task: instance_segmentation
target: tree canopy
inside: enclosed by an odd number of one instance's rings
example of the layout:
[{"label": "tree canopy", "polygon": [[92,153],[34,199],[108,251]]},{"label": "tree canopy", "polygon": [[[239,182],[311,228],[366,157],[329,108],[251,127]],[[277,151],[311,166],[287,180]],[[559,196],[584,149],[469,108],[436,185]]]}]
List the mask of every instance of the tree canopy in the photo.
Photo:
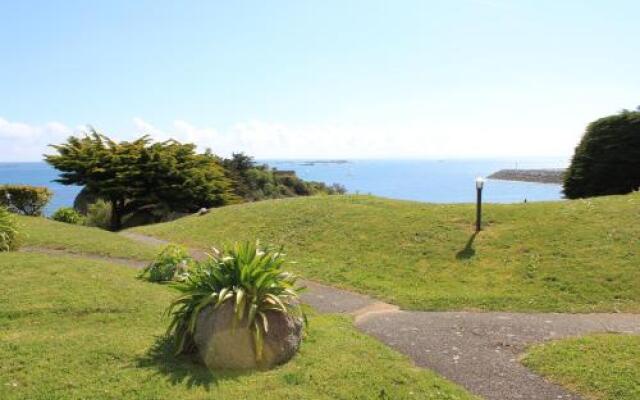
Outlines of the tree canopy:
[{"label": "tree canopy", "polygon": [[592,122],[588,127],[581,141],[576,149],[564,181],[564,195],[569,198],[579,198],[604,195],[623,194],[639,189],[640,185],[640,108],[636,111],[625,110],[618,114],[605,117]]},{"label": "tree canopy", "polygon": [[182,144],[176,141],[154,142],[147,136],[131,141],[116,142],[92,129],[82,137],[69,137],[66,143],[52,146],[58,154],[46,155],[44,160],[62,172],[57,182],[67,185],[82,185],[90,193],[109,202],[111,206],[111,230],[121,229],[123,218],[139,213],[152,214],[159,211],[193,212],[202,207],[214,207],[223,205],[232,200],[231,183],[218,158],[209,152],[198,154],[193,144]]},{"label": "tree canopy", "polygon": [[298,196],[305,196],[319,194],[342,194],[347,191],[343,186],[336,184],[329,186],[321,182],[306,181],[298,177],[294,171],[281,171],[264,164],[256,163],[253,158],[243,153],[233,153],[231,157],[223,160],[223,164],[228,174],[233,181],[234,194],[245,201],[252,201],[265,199]]}]

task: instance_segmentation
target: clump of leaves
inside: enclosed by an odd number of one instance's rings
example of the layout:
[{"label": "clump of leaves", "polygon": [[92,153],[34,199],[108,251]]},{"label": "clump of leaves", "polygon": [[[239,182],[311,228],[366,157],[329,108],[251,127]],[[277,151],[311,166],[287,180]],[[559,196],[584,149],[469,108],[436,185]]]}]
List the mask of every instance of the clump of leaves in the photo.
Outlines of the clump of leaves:
[{"label": "clump of leaves", "polygon": [[306,319],[298,301],[298,295],[302,288],[296,287],[297,276],[282,270],[284,262],[282,251],[273,251],[269,249],[260,249],[259,245],[247,242],[229,247],[221,252],[214,249],[208,260],[199,263],[183,282],[176,284],[176,288],[182,293],[169,307],[167,312],[171,319],[167,333],[174,335],[177,353],[188,353],[195,349],[193,338],[199,313],[207,306],[219,307],[227,301],[234,303],[236,321],[243,321],[246,317],[254,338],[256,360],[261,361],[264,335],[269,330],[267,312],[274,311]]},{"label": "clump of leaves", "polygon": [[4,207],[0,207],[0,252],[5,251],[9,251],[17,249],[18,245],[18,234],[17,223],[13,215]]},{"label": "clump of leaves", "polygon": [[185,248],[181,246],[173,244],[168,244],[142,272],[139,276],[144,277],[153,282],[174,281],[184,280],[194,264],[194,261]]},{"label": "clump of leaves", "polygon": [[62,207],[55,211],[51,218],[56,221],[65,223],[74,224],[83,224],[85,220],[84,216],[77,211],[73,208],[69,207]]}]

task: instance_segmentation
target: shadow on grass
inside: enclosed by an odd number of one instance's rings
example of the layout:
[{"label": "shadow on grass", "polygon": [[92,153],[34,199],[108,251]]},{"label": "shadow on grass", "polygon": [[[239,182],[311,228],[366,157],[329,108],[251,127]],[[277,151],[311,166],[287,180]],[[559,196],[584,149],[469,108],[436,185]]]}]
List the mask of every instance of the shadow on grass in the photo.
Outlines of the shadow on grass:
[{"label": "shadow on grass", "polygon": [[165,375],[172,385],[185,385],[189,388],[198,387],[202,387],[208,390],[222,381],[229,380],[234,380],[243,375],[249,374],[252,372],[234,371],[213,371],[209,369],[200,362],[196,354],[192,355],[183,355],[175,356],[174,351],[173,342],[169,336],[159,336],[154,344],[144,356],[138,358],[137,363],[137,367],[154,369],[161,375]]},{"label": "shadow on grass", "polygon": [[474,232],[469,238],[464,248],[456,253],[456,259],[460,260],[464,260],[472,258],[476,253],[475,249],[473,248],[473,244],[478,232]]}]

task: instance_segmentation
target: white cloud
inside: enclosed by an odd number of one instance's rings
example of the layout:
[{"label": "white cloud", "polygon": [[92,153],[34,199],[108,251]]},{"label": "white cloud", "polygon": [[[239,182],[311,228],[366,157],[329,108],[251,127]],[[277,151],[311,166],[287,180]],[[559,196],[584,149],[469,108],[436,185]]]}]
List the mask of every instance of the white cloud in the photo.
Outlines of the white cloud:
[{"label": "white cloud", "polygon": [[172,138],[185,142],[195,142],[201,149],[210,148],[217,154],[224,156],[241,151],[260,159],[295,158],[435,158],[458,157],[510,157],[540,155],[569,155],[583,130],[580,124],[571,125],[567,124],[550,129],[542,124],[522,126],[515,132],[510,121],[502,125],[476,119],[465,121],[406,122],[402,125],[372,126],[361,124],[323,124],[291,125],[255,120],[235,124],[224,130],[197,126],[182,120],[175,120],[168,131],[162,130],[137,117],[134,123],[144,133],[149,133],[161,140]]},{"label": "white cloud", "polygon": [[[325,124],[305,124],[297,125],[255,120],[237,123],[224,129],[197,126],[187,121],[176,119],[166,128],[159,127],[139,117],[133,118],[130,132],[117,140],[130,139],[146,133],[156,140],[174,139],[179,141],[196,143],[201,151],[210,147],[213,152],[222,156],[228,156],[233,152],[243,152],[261,159],[294,158],[420,158],[483,157],[496,156],[509,158],[533,155],[569,155],[578,140],[583,128],[581,123],[554,124],[552,129],[542,121],[538,124],[521,124],[517,121],[503,120],[497,122],[480,115],[467,115],[464,119],[452,120],[448,118],[435,116],[429,121],[405,121],[401,124],[378,125],[329,123]],[[28,161],[40,160],[48,144],[61,142],[75,131],[60,122],[51,122],[41,125],[13,122],[0,118],[0,161]]]},{"label": "white cloud", "polygon": [[0,139],[18,139],[27,138],[33,135],[33,128],[26,124],[20,123],[10,122],[4,119],[0,118]]},{"label": "white cloud", "polygon": [[141,133],[148,133],[160,141],[171,138],[184,142],[194,142],[203,150],[210,147],[216,154],[227,156],[234,152],[244,152],[258,158],[296,158],[319,157],[352,157],[373,156],[377,152],[379,156],[384,156],[385,141],[378,132],[376,138],[366,136],[374,132],[362,127],[330,124],[324,125],[309,125],[297,126],[254,120],[235,124],[223,131],[206,127],[198,127],[184,120],[174,120],[169,131],[162,130],[140,118],[134,118],[134,124]]},{"label": "white cloud", "polygon": [[60,142],[73,133],[73,130],[60,122],[50,122],[40,125],[33,125],[21,122],[12,122],[0,117],[0,161],[29,161],[40,160],[48,145]]},{"label": "white cloud", "polygon": [[133,122],[134,126],[139,133],[149,135],[153,137],[158,137],[164,135],[164,132],[156,128],[149,123],[138,117],[134,117]]}]

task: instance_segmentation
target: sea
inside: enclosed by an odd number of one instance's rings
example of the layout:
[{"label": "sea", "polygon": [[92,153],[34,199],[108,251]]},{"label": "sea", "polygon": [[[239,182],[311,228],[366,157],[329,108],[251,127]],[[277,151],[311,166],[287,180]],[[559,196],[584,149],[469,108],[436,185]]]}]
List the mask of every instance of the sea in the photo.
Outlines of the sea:
[{"label": "sea", "polygon": [[[349,193],[368,194],[390,198],[437,203],[469,203],[475,201],[475,178],[485,177],[498,170],[508,168],[565,168],[568,164],[568,159],[560,158],[530,158],[517,160],[503,159],[475,159],[411,160],[258,160],[280,170],[293,170],[303,179],[323,182],[329,184],[338,183],[344,186]],[[54,196],[44,212],[48,215],[60,207],[72,205],[75,197],[81,188],[77,186],[66,186],[55,182],[59,172],[43,162],[7,163],[0,163],[0,184],[8,183],[47,186],[53,191]],[[556,184],[486,180],[483,192],[484,201],[494,203],[515,203],[527,201],[550,201],[562,199],[561,186]]]}]

